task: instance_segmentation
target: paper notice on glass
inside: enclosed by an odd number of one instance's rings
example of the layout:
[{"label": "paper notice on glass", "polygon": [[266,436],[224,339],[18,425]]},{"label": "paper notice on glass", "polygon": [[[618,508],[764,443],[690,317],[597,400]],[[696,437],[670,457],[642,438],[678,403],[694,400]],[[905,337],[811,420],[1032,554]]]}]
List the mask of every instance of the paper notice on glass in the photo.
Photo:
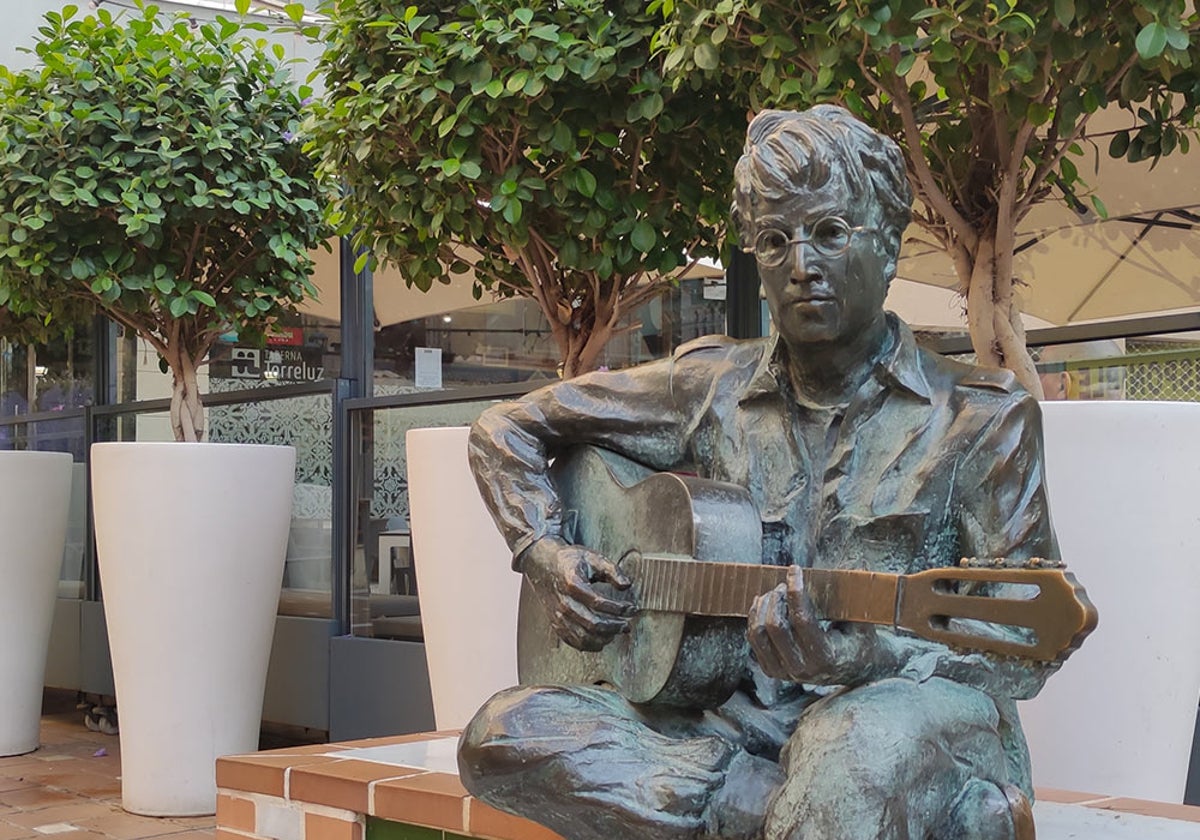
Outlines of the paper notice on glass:
[{"label": "paper notice on glass", "polygon": [[415,384],[418,388],[428,388],[439,389],[443,388],[442,369],[442,349],[436,348],[416,347],[415,352],[415,370],[414,374]]}]

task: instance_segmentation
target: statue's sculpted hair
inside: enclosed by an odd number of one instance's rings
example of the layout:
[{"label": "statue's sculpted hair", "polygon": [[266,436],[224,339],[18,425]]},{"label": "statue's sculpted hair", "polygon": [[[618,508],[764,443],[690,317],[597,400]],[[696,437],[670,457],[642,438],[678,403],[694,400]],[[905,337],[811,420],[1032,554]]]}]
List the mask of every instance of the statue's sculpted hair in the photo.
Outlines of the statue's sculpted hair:
[{"label": "statue's sculpted hair", "polygon": [[901,150],[894,141],[870,128],[843,108],[825,104],[801,112],[772,110],[760,112],[749,124],[744,151],[735,168],[734,220],[743,243],[754,242],[757,204],[764,201],[779,201],[801,189],[812,191],[842,187],[851,207],[873,198],[882,212],[882,237],[892,258],[899,254],[900,237],[911,220],[913,196]]}]

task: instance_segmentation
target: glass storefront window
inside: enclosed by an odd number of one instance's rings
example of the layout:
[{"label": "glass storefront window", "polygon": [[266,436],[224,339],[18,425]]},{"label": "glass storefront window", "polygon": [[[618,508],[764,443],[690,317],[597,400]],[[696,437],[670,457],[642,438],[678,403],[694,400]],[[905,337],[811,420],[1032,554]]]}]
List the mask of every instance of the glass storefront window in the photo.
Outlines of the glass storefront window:
[{"label": "glass storefront window", "polygon": [[90,334],[84,332],[69,338],[60,338],[44,345],[23,345],[0,337],[0,416],[9,417],[32,413],[79,408],[92,404],[94,368],[93,345]]},{"label": "glass storefront window", "polygon": [[[559,352],[546,319],[533,300],[518,298],[484,305],[467,307],[378,327],[375,338],[375,396],[416,392],[428,388],[457,388],[478,385],[552,379],[558,376]],[[600,367],[618,369],[666,356],[681,344],[698,336],[724,332],[726,315],[724,278],[686,279],[662,297],[649,302],[628,315],[608,343],[600,359]]]},{"label": "glass storefront window", "polygon": [[[357,414],[356,420],[362,440],[362,459],[356,467],[358,491],[355,498],[355,546],[351,576],[351,621],[353,635],[412,641],[423,640],[416,567],[423,559],[411,551],[406,446],[405,434],[409,429],[469,425],[492,401],[473,401],[449,404],[377,409]],[[425,557],[424,563],[437,560]]]}]

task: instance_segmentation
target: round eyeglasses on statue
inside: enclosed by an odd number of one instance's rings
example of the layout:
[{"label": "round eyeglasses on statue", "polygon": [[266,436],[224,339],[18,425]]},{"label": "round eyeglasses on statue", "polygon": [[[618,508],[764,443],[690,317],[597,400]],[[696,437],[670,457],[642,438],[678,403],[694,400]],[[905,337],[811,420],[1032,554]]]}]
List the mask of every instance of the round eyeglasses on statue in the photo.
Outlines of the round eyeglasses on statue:
[{"label": "round eyeglasses on statue", "polygon": [[854,234],[872,229],[864,226],[852,226],[839,216],[828,216],[820,219],[810,226],[810,235],[806,237],[792,237],[783,230],[776,228],[765,228],[756,235],[753,245],[741,248],[744,253],[753,253],[761,267],[776,268],[786,263],[795,246],[807,242],[821,255],[832,258],[841,256],[849,250]]}]

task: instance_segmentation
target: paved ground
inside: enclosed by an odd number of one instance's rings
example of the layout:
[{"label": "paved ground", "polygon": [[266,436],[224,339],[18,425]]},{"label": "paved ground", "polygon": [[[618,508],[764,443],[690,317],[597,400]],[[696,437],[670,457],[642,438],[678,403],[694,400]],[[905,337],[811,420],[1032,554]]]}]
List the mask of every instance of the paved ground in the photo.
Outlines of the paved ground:
[{"label": "paved ground", "polygon": [[83,724],[83,711],[76,709],[74,692],[47,692],[42,720],[40,749],[24,756],[0,758],[0,840],[142,840],[146,838],[168,838],[172,840],[214,840],[216,818],[146,818],[125,813],[120,806],[120,752],[118,738],[90,731]]}]

